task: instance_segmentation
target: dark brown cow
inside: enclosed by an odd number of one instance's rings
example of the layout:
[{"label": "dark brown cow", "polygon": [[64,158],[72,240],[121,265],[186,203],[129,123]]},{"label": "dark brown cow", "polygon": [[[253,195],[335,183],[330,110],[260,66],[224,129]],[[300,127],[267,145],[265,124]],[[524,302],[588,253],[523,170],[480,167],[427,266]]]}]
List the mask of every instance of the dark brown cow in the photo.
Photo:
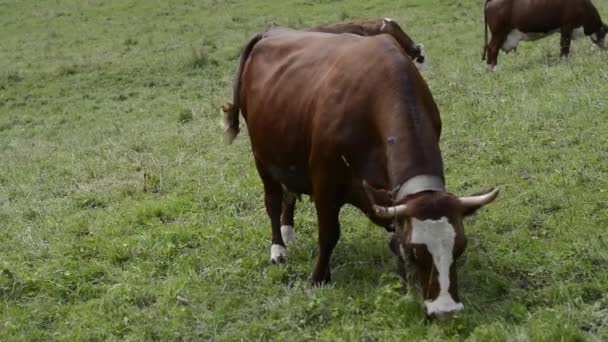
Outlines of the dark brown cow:
[{"label": "dark brown cow", "polygon": [[272,227],[271,261],[275,262],[286,261],[286,251],[280,220],[284,192],[303,193],[312,196],[317,213],[319,253],[312,276],[313,285],[330,281],[330,257],[340,235],[339,213],[343,204],[351,204],[366,213],[372,221],[384,226],[396,221],[401,257],[411,259],[415,265],[424,298],[427,314],[442,316],[462,310],[463,306],[458,295],[455,260],[465,248],[463,218],[496,198],[497,190],[478,196],[459,198],[445,191],[443,165],[439,145],[441,123],[438,109],[426,84],[410,59],[390,35],[381,35],[370,37],[284,30],[274,28],[256,36],[247,44],[241,57],[234,90],[233,105],[226,105],[226,141],[231,142],[239,132],[239,109],[246,122],[256,166],[264,186],[265,203]]},{"label": "dark brown cow", "polygon": [[[487,66],[489,70],[494,70],[497,64],[499,48],[507,53],[516,48],[520,40],[534,40],[542,38],[556,32],[561,32],[561,57],[569,56],[571,40],[583,36],[589,36],[593,42],[602,48],[607,48],[606,35],[608,31],[608,26],[603,23],[597,10],[590,0],[486,0],[485,7],[485,44],[482,59],[487,58]],[[487,31],[489,26],[492,36],[488,45]]]},{"label": "dark brown cow", "polygon": [[326,24],[311,28],[305,31],[318,32],[335,33],[339,34],[344,33],[349,33],[364,36],[373,36],[381,34],[389,34],[393,36],[404,50],[414,61],[418,69],[423,69],[425,65],[425,59],[424,46],[415,42],[405,33],[397,22],[389,18],[375,19],[342,23]]}]

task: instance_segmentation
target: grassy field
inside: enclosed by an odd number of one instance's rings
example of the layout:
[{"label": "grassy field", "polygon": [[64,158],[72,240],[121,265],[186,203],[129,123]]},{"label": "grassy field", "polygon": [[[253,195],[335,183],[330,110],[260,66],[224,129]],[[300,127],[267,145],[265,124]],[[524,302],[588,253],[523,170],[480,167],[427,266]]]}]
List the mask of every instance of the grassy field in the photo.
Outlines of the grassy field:
[{"label": "grassy field", "polygon": [[[68,0],[0,0],[0,340],[306,340],[407,340],[537,341],[608,340],[608,51],[600,51],[587,39],[574,42],[571,60],[559,61],[559,37],[521,45],[516,54],[500,55],[498,73],[487,74],[480,60],[483,33],[482,0],[316,0],[196,1]],[[262,184],[255,171],[246,132],[231,146],[222,145],[219,106],[230,98],[233,73],[242,44],[252,34],[274,22],[298,28],[325,22],[387,16],[396,19],[413,38],[426,44],[431,66],[424,74],[440,108],[444,124],[442,144],[449,189],[460,196],[499,185],[500,198],[467,222],[468,245],[460,272],[461,295],[466,311],[448,322],[427,322],[415,290],[404,296],[383,231],[350,206],[341,213],[343,232],[332,262],[333,284],[316,290],[308,286],[316,249],[316,217],[309,201],[301,201],[296,219],[297,243],[290,247],[288,265],[269,265],[270,228],[263,204]],[[608,20],[608,2],[595,0],[602,14]]]}]

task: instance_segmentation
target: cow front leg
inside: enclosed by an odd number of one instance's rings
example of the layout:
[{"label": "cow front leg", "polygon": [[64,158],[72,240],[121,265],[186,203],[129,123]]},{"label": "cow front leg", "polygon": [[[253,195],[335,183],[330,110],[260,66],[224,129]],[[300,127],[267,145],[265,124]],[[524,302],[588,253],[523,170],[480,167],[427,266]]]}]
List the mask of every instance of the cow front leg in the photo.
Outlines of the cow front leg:
[{"label": "cow front leg", "polygon": [[389,233],[389,247],[392,252],[395,256],[397,261],[396,270],[397,274],[401,277],[403,284],[402,288],[405,294],[407,291],[407,272],[405,259],[408,257],[403,253],[403,249],[401,247],[397,233]]},{"label": "cow front leg", "polygon": [[560,43],[561,51],[560,56],[563,60],[569,57],[572,35],[573,30],[570,28],[562,28],[561,31],[561,38]]},{"label": "cow front leg", "polygon": [[281,223],[280,221],[283,191],[281,184],[273,179],[269,172],[262,166],[260,162],[256,160],[256,166],[263,183],[264,189],[264,201],[267,213],[270,219],[272,233],[271,238],[272,242],[270,259],[273,264],[286,262],[287,258],[287,251],[281,233]]},{"label": "cow front leg", "polygon": [[284,242],[288,244],[295,241],[294,216],[295,212],[296,200],[297,199],[296,195],[288,192],[284,190],[283,197],[282,207],[281,222],[281,234]]},{"label": "cow front leg", "polygon": [[488,46],[487,71],[495,71],[497,64],[497,60],[499,52],[501,47],[505,41],[507,36],[504,34],[493,34],[490,42]]},{"label": "cow front leg", "polygon": [[313,286],[322,285],[331,281],[330,261],[333,250],[339,240],[340,234],[339,213],[341,205],[332,194],[325,189],[321,192],[315,192],[315,204],[318,221],[318,234],[319,254],[317,258],[316,265],[312,275],[312,282]]}]

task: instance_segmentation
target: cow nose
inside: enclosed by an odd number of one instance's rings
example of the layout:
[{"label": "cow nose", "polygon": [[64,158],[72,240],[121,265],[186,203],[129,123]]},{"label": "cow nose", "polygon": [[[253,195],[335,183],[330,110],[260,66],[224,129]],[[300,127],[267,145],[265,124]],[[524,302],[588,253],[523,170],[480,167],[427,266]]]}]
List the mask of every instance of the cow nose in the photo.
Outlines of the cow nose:
[{"label": "cow nose", "polygon": [[[458,303],[453,301],[449,302],[439,303],[435,302],[425,302],[425,312],[427,317],[442,320],[444,320],[463,310],[465,306],[461,303]],[[442,304],[444,305],[437,305]]]},{"label": "cow nose", "polygon": [[442,311],[429,311],[428,306],[425,310],[426,316],[432,319],[436,319],[441,321],[449,319],[451,317],[457,313],[462,311],[464,307],[455,308],[450,310]]}]

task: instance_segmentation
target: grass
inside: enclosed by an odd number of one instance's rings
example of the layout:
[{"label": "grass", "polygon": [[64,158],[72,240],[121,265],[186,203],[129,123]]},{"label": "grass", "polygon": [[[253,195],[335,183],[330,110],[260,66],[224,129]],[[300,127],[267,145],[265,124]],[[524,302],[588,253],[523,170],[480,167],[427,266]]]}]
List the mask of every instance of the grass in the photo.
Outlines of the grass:
[{"label": "grass", "polygon": [[[558,36],[520,46],[517,53],[499,56],[499,73],[486,74],[480,60],[483,30],[480,1],[409,0],[405,1],[220,1],[21,1],[0,1],[0,335],[0,340],[178,340],[498,340],[608,340],[608,110],[606,53],[593,47],[588,39],[574,42],[572,59],[560,62]],[[296,221],[298,242],[289,248],[289,264],[278,266],[269,265],[270,228],[263,205],[261,183],[255,171],[246,132],[230,147],[222,145],[219,108],[228,99],[240,48],[249,36],[273,23],[302,27],[338,20],[388,16],[396,19],[411,36],[425,44],[431,65],[424,74],[443,115],[442,147],[450,191],[464,195],[499,185],[502,190],[499,200],[466,222],[469,243],[459,277],[466,312],[446,322],[427,322],[415,290],[404,296],[382,231],[349,206],[342,212],[343,235],[333,258],[333,285],[313,290],[308,284],[316,248],[316,218],[310,202],[301,201]],[[595,1],[607,20],[608,5]]]}]

